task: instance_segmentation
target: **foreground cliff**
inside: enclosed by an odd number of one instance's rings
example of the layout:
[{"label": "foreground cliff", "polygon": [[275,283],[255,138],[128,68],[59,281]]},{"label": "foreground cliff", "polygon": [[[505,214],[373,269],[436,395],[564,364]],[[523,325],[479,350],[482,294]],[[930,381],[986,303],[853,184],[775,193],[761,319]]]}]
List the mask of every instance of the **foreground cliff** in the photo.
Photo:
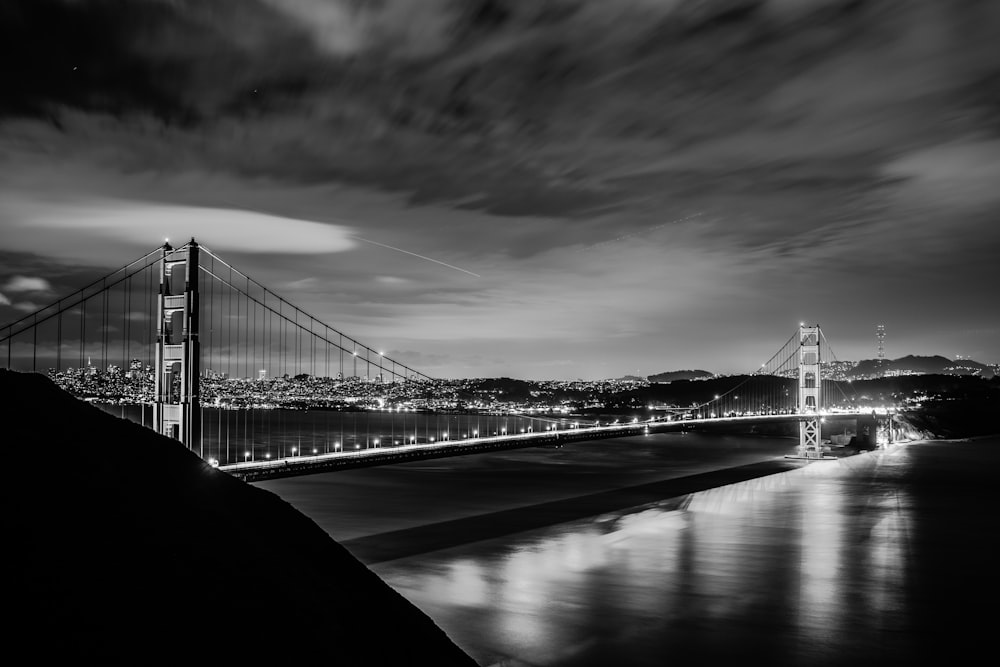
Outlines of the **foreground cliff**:
[{"label": "foreground cliff", "polygon": [[44,377],[0,370],[0,404],[3,416],[5,580],[5,651],[31,662],[85,658],[103,662],[147,663],[216,658],[227,660],[379,665],[474,665],[432,621],[394,591],[307,518],[273,494],[245,484],[209,467],[177,443],[135,424],[112,417],[60,391]]}]

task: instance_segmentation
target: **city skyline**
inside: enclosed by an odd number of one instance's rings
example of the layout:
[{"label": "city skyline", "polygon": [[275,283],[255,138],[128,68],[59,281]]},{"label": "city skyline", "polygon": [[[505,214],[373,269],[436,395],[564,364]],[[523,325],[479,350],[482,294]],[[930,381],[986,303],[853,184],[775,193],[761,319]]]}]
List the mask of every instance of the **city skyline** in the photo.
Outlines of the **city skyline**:
[{"label": "city skyline", "polygon": [[697,368],[728,374],[752,371],[803,321],[823,325],[841,360],[877,357],[876,326],[885,325],[885,356],[936,355],[1000,362],[1000,322],[993,291],[998,282],[1000,147],[992,101],[981,91],[1000,66],[990,38],[999,10],[984,3],[939,8],[935,3],[762,2],[736,17],[710,1],[698,16],[677,2],[559,3],[564,13],[485,2],[477,13],[447,2],[392,2],[354,7],[315,0],[199,3],[136,2],[120,13],[98,4],[44,1],[2,9],[3,70],[11,82],[0,105],[0,320],[5,324],[164,242],[196,238],[316,317],[434,377],[596,378]]}]

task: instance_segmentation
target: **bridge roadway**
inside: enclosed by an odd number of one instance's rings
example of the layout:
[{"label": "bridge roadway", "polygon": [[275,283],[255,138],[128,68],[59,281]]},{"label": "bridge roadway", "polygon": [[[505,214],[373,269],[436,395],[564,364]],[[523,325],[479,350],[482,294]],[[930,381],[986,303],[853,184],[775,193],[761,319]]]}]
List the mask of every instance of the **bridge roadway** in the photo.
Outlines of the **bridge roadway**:
[{"label": "bridge roadway", "polygon": [[822,417],[851,419],[876,414],[883,416],[889,413],[882,408],[863,412],[825,411],[817,414],[795,413],[704,418],[698,419],[656,419],[546,431],[490,436],[383,447],[379,446],[359,450],[310,455],[301,455],[261,461],[241,462],[218,466],[220,470],[249,482],[319,473],[352,468],[366,467],[508,449],[538,446],[556,446],[579,441],[634,436],[680,428],[705,425],[799,421],[818,416]]}]

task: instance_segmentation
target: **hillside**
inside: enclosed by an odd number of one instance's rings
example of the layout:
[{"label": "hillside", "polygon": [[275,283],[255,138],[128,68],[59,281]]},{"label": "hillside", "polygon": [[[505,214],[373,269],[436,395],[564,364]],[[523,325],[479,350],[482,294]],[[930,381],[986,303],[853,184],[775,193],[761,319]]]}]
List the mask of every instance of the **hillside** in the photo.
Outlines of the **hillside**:
[{"label": "hillside", "polygon": [[430,619],[385,584],[313,522],[278,497],[211,468],[180,445],[136,424],[114,418],[60,391],[44,377],[0,370],[0,395],[6,419],[5,540],[8,558],[5,604],[14,621],[8,622],[5,652],[34,662],[161,663],[223,659],[228,663],[283,664],[327,662],[340,665],[475,665]]},{"label": "hillside", "polygon": [[648,376],[648,382],[667,383],[680,380],[691,380],[711,378],[714,376],[711,372],[703,370],[679,370],[675,371],[670,371]]},{"label": "hillside", "polygon": [[989,369],[987,365],[971,360],[954,361],[940,355],[928,356],[909,355],[896,359],[887,359],[881,361],[877,359],[867,359],[859,361],[850,373],[854,377],[862,377],[871,376],[886,372],[894,372],[924,374],[971,374],[975,371],[985,371]]}]

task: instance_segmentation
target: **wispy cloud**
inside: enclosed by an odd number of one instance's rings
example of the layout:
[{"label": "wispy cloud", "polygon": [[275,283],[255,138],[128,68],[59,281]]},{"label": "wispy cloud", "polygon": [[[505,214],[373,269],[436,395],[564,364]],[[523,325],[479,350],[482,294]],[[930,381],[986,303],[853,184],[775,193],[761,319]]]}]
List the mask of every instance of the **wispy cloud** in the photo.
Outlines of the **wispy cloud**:
[{"label": "wispy cloud", "polygon": [[40,309],[41,305],[28,301],[22,302],[17,302],[13,304],[13,308],[20,311],[29,313],[34,312]]},{"label": "wispy cloud", "polygon": [[[99,199],[88,197],[63,201],[42,201],[27,198],[17,193],[9,193],[0,203],[0,217],[10,221],[5,225],[10,237],[6,244],[9,250],[30,251],[41,246],[61,246],[63,255],[82,259],[99,251],[103,242],[119,248],[124,245],[149,249],[171,238],[175,243],[195,238],[210,247],[241,253],[317,254],[339,253],[353,248],[352,230],[337,225],[235,209],[185,206],[166,203]],[[40,284],[26,280],[6,286],[9,291],[48,288],[30,286]]]},{"label": "wispy cloud", "polygon": [[4,289],[10,292],[47,292],[51,291],[51,285],[45,278],[17,275],[10,278],[4,285]]}]

